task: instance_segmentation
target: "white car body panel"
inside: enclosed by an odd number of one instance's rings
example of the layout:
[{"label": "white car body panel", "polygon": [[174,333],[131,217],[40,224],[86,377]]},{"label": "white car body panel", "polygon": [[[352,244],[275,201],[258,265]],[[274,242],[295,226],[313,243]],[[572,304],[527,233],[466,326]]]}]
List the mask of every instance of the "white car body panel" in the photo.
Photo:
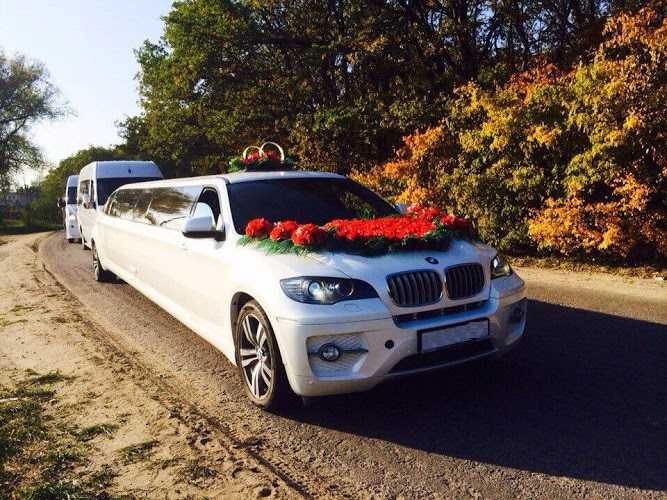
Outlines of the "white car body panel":
[{"label": "white car body panel", "polygon": [[[404,359],[418,354],[418,331],[463,323],[480,318],[489,320],[489,352],[444,364],[448,366],[480,357],[504,352],[523,336],[525,325],[525,285],[516,274],[490,280],[490,263],[496,252],[484,244],[455,240],[446,251],[417,251],[373,257],[328,252],[301,256],[290,254],[268,255],[262,250],[237,244],[240,237],[233,224],[227,191],[227,184],[280,177],[308,177],[341,178],[333,174],[305,172],[274,172],[233,174],[151,182],[125,186],[121,189],[151,189],[163,187],[196,188],[207,186],[217,189],[226,236],[224,240],[186,238],[180,231],[122,219],[99,211],[91,235],[103,265],[186,325],[221,351],[234,364],[235,358],[232,319],[239,294],[249,295],[261,305],[271,322],[291,386],[297,394],[312,396],[364,390],[392,377],[422,371],[414,368],[398,372],[393,369]],[[416,307],[400,307],[394,304],[387,287],[387,276],[397,272],[430,269],[437,271],[444,281],[445,267],[463,263],[480,263],[485,271],[485,285],[477,295],[460,300],[450,300],[445,292],[437,303]],[[378,292],[378,298],[339,302],[332,305],[305,304],[289,299],[280,286],[280,280],[299,276],[349,277],[366,281]],[[369,352],[336,368],[325,364],[309,354],[324,339],[335,339],[363,346]],[[435,310],[448,312],[432,317],[402,317]],[[438,265],[427,263],[426,257],[437,258]],[[389,340],[394,344],[392,348],[385,347]]]}]

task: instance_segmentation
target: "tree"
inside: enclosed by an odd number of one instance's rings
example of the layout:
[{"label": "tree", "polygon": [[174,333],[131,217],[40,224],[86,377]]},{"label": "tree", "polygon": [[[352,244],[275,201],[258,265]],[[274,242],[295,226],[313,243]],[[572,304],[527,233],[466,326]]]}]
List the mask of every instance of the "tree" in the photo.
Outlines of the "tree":
[{"label": "tree", "polygon": [[47,71],[42,64],[28,61],[23,55],[8,59],[0,50],[0,182],[7,182],[11,175],[26,167],[39,168],[43,162],[39,149],[32,142],[28,134],[31,126],[40,120],[55,119],[65,112],[57,103],[58,92],[49,80]]},{"label": "tree", "polygon": [[178,175],[224,171],[228,159],[250,144],[272,139],[285,145],[306,167],[347,173],[352,168],[366,170],[390,157],[405,135],[437,125],[455,88],[472,82],[487,90],[506,83],[514,73],[549,63],[566,70],[575,62],[589,63],[599,41],[605,18],[632,3],[633,9],[644,2],[637,0],[381,0],[366,1],[274,0],[265,1],[185,0],[176,3],[166,17],[163,39],[158,43],[147,42],[136,52],[141,69],[139,78],[143,115],[125,123],[130,134],[142,128],[141,146],[166,165],[168,172]]},{"label": "tree", "polygon": [[589,62],[564,71],[551,64],[516,75],[506,84],[490,90],[472,82],[459,87],[437,126],[408,135],[395,158],[368,171],[356,172],[358,179],[397,201],[436,204],[475,219],[483,239],[501,248],[518,250],[530,246],[567,255],[602,255],[618,259],[653,260],[667,257],[667,96],[667,20],[653,9],[645,8],[634,14],[620,14],[607,20],[604,39]]}]

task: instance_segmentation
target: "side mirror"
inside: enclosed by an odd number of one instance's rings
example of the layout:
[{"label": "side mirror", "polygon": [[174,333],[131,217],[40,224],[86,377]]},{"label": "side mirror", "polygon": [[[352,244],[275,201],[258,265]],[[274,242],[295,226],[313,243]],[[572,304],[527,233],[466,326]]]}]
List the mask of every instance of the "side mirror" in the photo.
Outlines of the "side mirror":
[{"label": "side mirror", "polygon": [[408,206],[407,204],[403,203],[396,203],[394,206],[395,209],[401,214],[406,214]]},{"label": "side mirror", "polygon": [[182,232],[185,237],[190,238],[212,238],[218,241],[223,241],[225,238],[224,225],[216,228],[213,216],[202,216],[200,217],[192,217],[187,219]]}]

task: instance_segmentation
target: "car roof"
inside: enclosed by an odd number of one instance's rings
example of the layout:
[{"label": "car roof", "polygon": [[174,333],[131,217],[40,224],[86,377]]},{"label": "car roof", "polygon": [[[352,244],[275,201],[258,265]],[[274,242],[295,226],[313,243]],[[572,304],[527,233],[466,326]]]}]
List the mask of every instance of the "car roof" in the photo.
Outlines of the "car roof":
[{"label": "car roof", "polygon": [[168,186],[197,184],[214,182],[216,180],[221,180],[226,183],[230,184],[254,181],[276,179],[320,178],[342,179],[346,178],[341,175],[326,172],[304,171],[272,171],[268,172],[240,172],[236,173],[169,179],[127,184],[118,189],[140,187],[144,188]]}]

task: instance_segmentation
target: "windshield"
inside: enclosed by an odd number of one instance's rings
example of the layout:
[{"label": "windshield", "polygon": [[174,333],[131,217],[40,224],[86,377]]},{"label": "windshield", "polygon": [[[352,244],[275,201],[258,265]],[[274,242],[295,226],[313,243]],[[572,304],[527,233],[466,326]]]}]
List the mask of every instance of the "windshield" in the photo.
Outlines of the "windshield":
[{"label": "windshield", "polygon": [[242,235],[249,220],[262,217],[274,222],[285,220],[295,220],[300,223],[311,223],[322,225],[334,219],[367,218],[397,215],[397,211],[389,204],[370,190],[348,179],[326,178],[294,178],[292,179],[270,179],[229,184],[228,189],[232,215],[236,232]]},{"label": "windshield", "polygon": [[129,177],[125,178],[97,178],[97,205],[101,207],[105,204],[110,194],[121,186],[132,183],[143,182],[155,180],[160,180],[163,178],[157,177]]},{"label": "windshield", "polygon": [[67,204],[70,205],[76,205],[77,203],[77,187],[75,186],[71,186],[67,188]]}]

